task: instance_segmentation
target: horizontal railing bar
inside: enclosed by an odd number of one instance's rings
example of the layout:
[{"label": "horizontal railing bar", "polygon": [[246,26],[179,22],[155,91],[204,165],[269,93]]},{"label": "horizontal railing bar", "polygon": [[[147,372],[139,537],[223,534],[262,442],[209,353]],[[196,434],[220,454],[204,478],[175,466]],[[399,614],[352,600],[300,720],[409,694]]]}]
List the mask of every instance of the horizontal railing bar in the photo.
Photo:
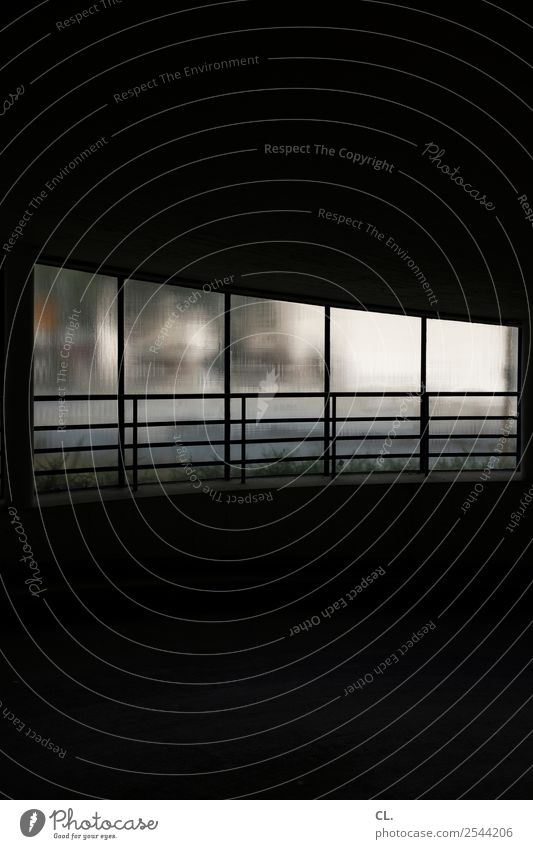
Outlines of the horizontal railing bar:
[{"label": "horizontal railing bar", "polygon": [[[95,401],[110,400],[117,401],[120,396],[116,394],[103,394],[99,395],[77,394],[70,394],[66,395],[61,395],[60,401],[68,400]],[[45,401],[58,401],[58,394],[51,395],[49,394],[39,394],[34,396],[34,401],[42,402]]]},{"label": "horizontal railing bar", "polygon": [[511,397],[518,396],[518,391],[483,391],[479,390],[459,391],[439,391],[435,390],[426,392],[427,395],[433,397],[437,396],[442,397],[486,397],[490,396],[497,397]]},{"label": "horizontal railing bar", "polygon": [[[93,451],[116,450],[119,442],[109,444],[76,446],[44,447],[34,449],[35,454],[71,453]],[[247,444],[265,444],[322,441],[323,435],[318,436],[289,437],[271,437],[247,439]],[[501,434],[430,434],[429,437],[431,441],[437,440],[444,441],[460,439],[470,439],[478,441],[485,439],[498,439]],[[337,433],[336,441],[354,441],[363,443],[382,440],[387,438],[387,434],[371,435],[358,434],[344,435]],[[183,441],[178,444],[184,447],[225,445],[224,439],[212,440],[199,440]],[[138,442],[136,448],[158,448],[173,447],[176,443],[172,441]],[[414,440],[419,440],[421,436],[417,433],[412,434],[396,434],[393,439]],[[230,445],[241,445],[241,439],[230,439]],[[124,443],[124,449],[134,449],[134,443]],[[506,439],[517,439],[517,434],[509,434]],[[469,452],[465,451],[463,455],[467,456]]]},{"label": "horizontal railing bar", "polygon": [[56,425],[34,425],[34,431],[37,432],[57,432],[59,433],[67,431],[103,429],[118,429],[117,421],[112,423],[81,424],[71,425],[65,425],[60,428]]},{"label": "horizontal railing bar", "polygon": [[[35,476],[49,476],[61,474],[80,474],[106,472],[118,472],[118,465],[112,466],[70,467],[55,470],[34,470]],[[160,463],[158,464],[138,464],[137,469],[169,468],[187,468],[187,464],[173,463]],[[224,465],[224,461],[213,460],[211,461],[201,461],[195,462],[194,466],[215,466]],[[124,468],[128,471],[134,471],[134,464],[127,464]]]},{"label": "horizontal railing bar", "polygon": [[[172,426],[215,425],[221,425],[225,424],[225,419],[197,419],[195,420],[186,420],[159,422],[145,422],[140,419],[137,423],[137,428],[145,427]],[[292,417],[286,418],[262,418],[259,422],[254,418],[248,418],[243,421],[248,424],[285,423],[297,422],[299,423],[314,422],[318,423],[323,422],[323,418],[317,417],[304,417],[300,418]],[[231,425],[241,425],[243,419],[239,418],[232,418],[228,420]],[[126,423],[126,427],[132,427],[131,424]]]},{"label": "horizontal railing bar", "polygon": [[[37,469],[34,473],[36,477],[50,477],[67,474],[86,473],[115,472],[118,474],[117,466],[109,467],[86,468],[82,469],[70,468],[50,472]],[[98,486],[84,487],[84,490],[88,491],[97,489],[111,489],[116,487],[116,484],[110,483],[105,484],[98,484]],[[172,464],[158,465],[153,465],[139,465],[137,469],[175,468]],[[389,474],[394,470],[386,469],[376,468],[372,470],[372,474]],[[388,457],[409,459],[411,458],[416,459],[419,455],[387,455]],[[423,475],[418,469],[407,469],[404,473]],[[292,474],[290,472],[282,474],[277,472],[276,477],[288,477]],[[222,477],[218,478],[206,478],[205,481],[223,481]],[[165,481],[165,483],[185,483],[186,479],[173,481]],[[224,465],[223,461],[215,463],[208,463],[204,465]],[[358,459],[374,459],[368,455],[364,455]],[[127,471],[133,471],[133,466],[125,466]],[[320,462],[320,458],[307,458],[317,462]],[[347,456],[336,459],[354,459]],[[240,467],[240,460],[238,466],[235,462],[234,469]],[[430,472],[434,471],[439,472],[439,469],[431,469]],[[237,479],[239,475],[235,475],[231,479]],[[457,471],[456,469],[449,469],[450,472]],[[474,469],[468,470],[465,471],[475,471]],[[507,469],[501,471],[512,471]]]},{"label": "horizontal railing bar", "polygon": [[[347,441],[356,441],[361,442],[378,441],[387,439],[388,435],[386,434],[368,436],[362,435],[348,435],[344,436],[337,432],[336,439],[338,441],[342,440]],[[395,434],[394,439],[403,439],[420,440],[420,435],[418,432],[413,434]]]},{"label": "horizontal railing bar", "polygon": [[112,466],[104,466],[78,467],[80,468],[73,467],[69,467],[56,470],[34,470],[35,476],[48,476],[68,474],[84,474],[91,473],[91,474],[103,472],[116,472],[118,476],[118,465]]},{"label": "horizontal railing bar", "polygon": [[[220,426],[225,424],[224,419],[198,419],[196,420],[164,421],[147,422],[140,420],[135,424],[129,421],[124,423],[125,427],[131,428],[135,426],[139,429],[144,428],[148,428],[178,426]],[[59,432],[81,430],[106,429],[114,429],[118,428],[117,422],[104,423],[65,425],[60,428],[56,425],[34,425],[34,431],[44,431]],[[324,419],[318,418],[304,418],[298,419],[293,417],[284,419],[262,419],[260,424],[269,423],[304,423],[311,422],[322,423]],[[241,425],[241,419],[231,419],[229,424],[236,425]],[[246,424],[257,424],[256,419],[246,419]]]},{"label": "horizontal railing bar", "polygon": [[[135,425],[138,429],[145,428],[172,426],[178,427],[185,426],[199,426],[206,427],[210,425],[220,426],[225,424],[224,420],[199,420],[195,420],[164,422],[148,422],[140,421]],[[311,423],[315,423],[319,424],[323,422],[323,418],[304,418],[300,419],[292,417],[293,418],[266,419],[262,419],[259,423],[254,419],[245,419],[244,422],[249,425],[266,424]],[[232,419],[228,422],[233,426],[240,426],[243,420],[239,419]],[[131,422],[126,422],[125,427],[131,428],[134,426]]]},{"label": "horizontal railing bar", "polygon": [[[179,445],[183,447],[206,446],[211,446],[224,445],[225,443],[224,439],[218,439],[216,440],[193,441],[185,442],[180,442]],[[137,449],[146,448],[159,448],[172,447],[177,443],[171,442],[137,442]],[[123,446],[127,449],[130,449],[134,447],[134,443],[127,443]],[[236,444],[240,443],[237,439],[232,441]]]},{"label": "horizontal railing bar", "polygon": [[80,446],[76,446],[41,448],[34,448],[34,454],[48,454],[63,453],[67,454],[81,452],[104,450],[116,450],[118,446],[118,442],[114,444],[96,445]]},{"label": "horizontal railing bar", "polygon": [[[172,463],[168,462],[169,463],[138,464],[136,468],[141,469],[166,468],[188,468],[189,464]],[[194,467],[224,466],[225,462],[224,460],[213,460],[211,461],[199,461],[194,463]],[[134,464],[126,464],[125,468],[129,471],[134,471]]]},{"label": "horizontal railing bar", "polygon": [[274,465],[281,462],[315,462],[319,463],[323,462],[323,455],[318,455],[314,456],[308,455],[304,455],[300,456],[295,456],[276,458],[247,458],[243,461],[239,458],[233,461],[237,466],[241,466],[243,462],[248,465],[251,464],[269,464]]},{"label": "horizontal railing bar", "polygon": [[394,398],[397,397],[408,397],[419,398],[421,393],[418,391],[351,391],[353,392],[345,391],[331,391],[330,395],[337,398],[352,397],[356,398],[359,397],[383,398],[390,397]]},{"label": "horizontal railing bar", "polygon": [[398,459],[415,459],[420,457],[420,452],[410,452],[405,454],[397,453],[388,453],[387,455],[379,454],[353,454],[349,455],[337,454],[335,459],[356,459],[358,460],[375,459],[382,457],[385,459],[393,458]]},{"label": "horizontal railing bar", "polygon": [[[331,396],[342,397],[409,397],[418,398],[424,394],[433,397],[437,396],[452,397],[473,397],[480,396],[509,397],[518,396],[518,391],[499,391],[471,390],[449,391],[432,390],[424,392],[416,391],[393,391],[371,392],[361,391],[345,392],[331,391]],[[276,397],[282,393],[277,393]]]},{"label": "horizontal railing bar", "polygon": [[[254,438],[246,438],[246,444],[268,444],[275,443],[298,442],[323,441],[323,434],[319,436],[308,436],[308,435],[301,437],[296,436],[294,437],[276,437]],[[231,439],[230,444],[241,444],[241,439]]]},{"label": "horizontal railing bar", "polygon": [[[321,461],[322,457],[319,455],[316,456],[304,455],[302,456],[293,456],[277,458],[248,458],[244,461],[248,464],[258,463],[259,464],[269,463],[273,464],[281,462]],[[379,454],[349,454],[344,455],[336,455],[336,459],[375,459],[384,455]],[[416,458],[420,456],[418,452],[410,452],[404,454],[396,453],[386,454],[387,458]],[[241,462],[239,459],[238,463],[240,466]]]},{"label": "horizontal railing bar", "polygon": [[224,399],[226,397],[222,391],[215,393],[129,393],[125,393],[123,397],[126,400],[149,401],[154,400],[206,400],[204,401]]},{"label": "horizontal railing bar", "polygon": [[[328,394],[319,391],[299,392],[291,392],[281,391],[274,394],[270,392],[229,392],[229,397],[237,399],[263,397],[275,399],[280,398],[296,398],[309,397],[326,398],[332,396],[339,398],[346,397],[380,397],[384,398],[393,397],[409,397],[418,398],[425,393],[418,391],[332,391]],[[225,393],[127,393],[123,395],[115,393],[89,394],[76,393],[61,395],[61,400],[85,400],[94,401],[123,399],[140,401],[163,400],[210,400],[225,399]],[[428,390],[425,394],[432,397],[515,397],[519,394],[517,390],[510,391],[467,390],[453,391]],[[58,400],[58,394],[38,394],[34,396],[34,401],[53,401]]]},{"label": "horizontal railing bar", "polygon": [[[58,470],[35,470],[34,475],[42,477],[69,474],[96,474],[104,472],[118,472],[118,466],[69,467]],[[275,464],[285,462],[321,462],[322,457],[305,455],[300,457],[266,458],[249,458],[244,461],[247,465],[258,464]],[[187,464],[167,463],[155,463],[153,464],[138,464],[137,469],[187,468]],[[355,454],[353,455],[337,455],[336,460],[358,460],[377,459],[384,455],[378,454]],[[434,454],[430,453],[429,456],[438,458],[492,456],[492,454],[485,454],[473,453],[469,455],[448,453],[444,454]],[[391,453],[386,455],[386,459],[416,459],[420,457],[420,453],[409,453],[405,454]],[[194,467],[224,466],[224,460],[212,460],[208,461],[199,461],[194,463]],[[231,464],[237,469],[242,465],[241,459],[235,458]],[[500,456],[511,457],[517,457],[516,452],[505,452]],[[128,471],[134,471],[133,464],[126,464],[124,468]]]},{"label": "horizontal railing bar", "polygon": [[[56,425],[34,425],[34,432],[61,432],[82,430],[113,429],[118,429],[118,422],[79,424],[62,426],[60,430]],[[176,426],[221,426],[225,423],[223,419],[209,420],[199,420],[138,422],[136,426],[140,429],[145,428]],[[503,415],[489,416],[430,416],[430,426],[432,421],[467,421],[518,420],[518,415]],[[299,424],[311,422],[323,423],[324,418],[301,418],[291,417],[283,418],[262,419],[259,423],[252,419],[246,419],[246,424],[254,425],[263,424]],[[337,422],[341,424],[355,422],[395,421],[397,417],[388,416],[384,417],[345,417],[337,416]],[[420,421],[420,417],[402,417],[400,421]],[[241,419],[231,419],[229,424],[236,426],[241,424]],[[131,429],[135,425],[131,422],[125,422],[125,427]]]},{"label": "horizontal railing bar", "polygon": [[[398,415],[392,416],[344,416],[337,413],[336,420],[340,425],[347,422],[363,422],[386,421],[394,421],[398,419]],[[420,421],[420,416],[402,416],[400,421]]]},{"label": "horizontal railing bar", "polygon": [[[34,449],[34,454],[71,453],[105,450],[116,450],[118,447],[118,443],[113,444],[53,447],[37,448]],[[176,443],[170,442],[147,442],[145,443],[137,443],[137,448],[158,448],[171,447]],[[193,441],[186,443],[179,443],[183,446],[199,446],[220,445],[224,445],[224,440],[212,440],[210,441]],[[134,449],[134,443],[124,443],[123,449]],[[233,444],[240,444],[238,440],[233,440]]]},{"label": "horizontal railing bar", "polygon": [[480,421],[503,420],[518,420],[518,415],[508,415],[502,414],[500,415],[489,415],[485,416],[465,415],[452,416],[450,415],[430,415],[430,421],[458,421],[460,420],[475,421],[482,420]]},{"label": "horizontal railing bar", "polygon": [[[469,459],[471,457],[490,457],[495,456],[495,452],[477,452],[459,453],[443,451],[441,452],[429,452],[429,456],[434,457],[461,457]],[[518,452],[514,451],[512,452],[498,452],[497,456],[512,457],[516,457]]]},{"label": "horizontal railing bar", "polygon": [[[473,439],[477,440],[482,439],[498,439],[503,436],[500,434],[486,434],[482,433],[474,434],[438,434],[430,433],[428,437],[432,440],[442,439]],[[510,434],[505,436],[506,439],[517,439],[517,434]]]},{"label": "horizontal railing bar", "polygon": [[[244,419],[245,424],[255,425],[283,423],[283,424],[292,423],[315,423],[319,424],[324,422],[324,417],[305,417],[299,418],[292,416],[294,417],[264,418],[258,420],[255,418],[248,418]],[[240,425],[244,420],[240,419],[231,419],[230,424]]]},{"label": "horizontal railing bar", "polygon": [[[224,393],[151,393],[147,394],[131,393],[125,393],[121,395],[105,393],[101,394],[89,394],[74,393],[61,395],[61,401],[67,400],[74,401],[91,401],[114,400],[121,396],[125,400],[135,400],[148,402],[154,400],[216,400],[225,398]],[[281,391],[276,393],[268,392],[230,392],[228,397],[237,399],[248,398],[311,398],[329,398],[324,392],[317,391],[301,392],[303,391],[293,392]],[[378,398],[391,397],[419,397],[421,392],[397,391],[355,391],[351,392],[331,392],[329,396],[344,397],[374,397]],[[58,401],[58,394],[39,394],[34,396],[34,401]],[[465,393],[457,393],[461,395]]]},{"label": "horizontal railing bar", "polygon": [[[71,453],[104,450],[116,450],[118,446],[118,442],[114,444],[55,447],[35,448],[34,453],[44,454],[47,453]],[[263,444],[293,442],[322,441],[324,436],[313,437],[307,436],[305,437],[284,437],[247,440],[247,444]],[[225,445],[225,439],[217,440],[201,440],[182,442],[179,444],[184,447]],[[176,443],[165,441],[163,442],[149,442],[137,443],[137,448],[158,448],[173,447]],[[124,443],[123,449],[131,449],[135,447],[135,443]],[[237,445],[241,444],[241,439],[231,439],[230,444]]]},{"label": "horizontal railing bar", "polygon": [[[196,426],[200,425],[204,426],[209,425],[225,425],[225,419],[207,419],[185,420],[174,420],[147,422],[140,419],[135,426],[139,428],[154,427],[167,427],[172,426],[176,427],[181,426]],[[125,422],[125,427],[134,427],[133,423],[129,422]]]}]

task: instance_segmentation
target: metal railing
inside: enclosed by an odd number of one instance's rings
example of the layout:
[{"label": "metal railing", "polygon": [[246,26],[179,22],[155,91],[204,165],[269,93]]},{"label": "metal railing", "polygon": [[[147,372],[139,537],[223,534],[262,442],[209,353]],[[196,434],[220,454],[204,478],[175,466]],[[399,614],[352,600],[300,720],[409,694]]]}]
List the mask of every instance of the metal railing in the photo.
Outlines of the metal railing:
[{"label": "metal railing", "polygon": [[[219,393],[71,395],[61,399],[68,401],[113,401],[117,403],[117,418],[111,422],[64,424],[60,432],[117,429],[118,441],[108,444],[96,445],[41,447],[34,449],[36,457],[43,454],[90,452],[117,450],[117,459],[114,465],[69,467],[64,463],[61,470],[35,469],[37,477],[61,474],[89,474],[116,472],[119,486],[127,486],[129,472],[133,490],[139,488],[139,471],[185,467],[224,467],[224,479],[238,477],[244,484],[249,466],[273,462],[273,458],[250,458],[248,447],[259,444],[268,445],[299,443],[321,443],[322,447],[318,453],[277,457],[275,463],[291,462],[321,464],[320,474],[335,476],[339,473],[339,463],[355,460],[375,460],[384,456],[388,459],[418,460],[417,472],[427,475],[431,469],[430,457],[491,457],[495,451],[478,451],[440,452],[431,450],[431,440],[470,439],[499,439],[502,433],[431,433],[431,423],[437,421],[516,421],[515,432],[507,436],[515,442],[515,451],[502,451],[502,456],[514,458],[516,464],[520,454],[520,410],[517,392],[420,392],[279,392],[275,394],[253,392],[239,393]],[[139,442],[139,429],[174,426],[178,428],[190,426],[223,426],[224,437],[220,439],[178,440],[183,447],[211,446],[215,448],[215,457],[204,460],[139,463],[139,450],[176,446],[176,440]],[[415,433],[394,434],[394,440],[416,440],[418,450],[409,453],[397,451],[362,453],[358,450],[350,454],[343,452],[343,443],[349,442],[383,444],[388,434],[345,434],[342,427],[349,423],[394,422],[399,419],[419,423]],[[516,413],[497,413],[493,415],[432,415],[429,404],[432,398],[505,397],[516,398]],[[224,415],[220,418],[203,418],[148,420],[148,406],[152,401],[217,400],[223,401]],[[403,398],[414,399],[418,406],[419,415],[412,416],[384,415],[344,415],[339,413],[339,401],[352,398],[382,399]],[[321,414],[317,416],[289,416],[250,417],[250,401],[263,398],[277,401],[281,399],[322,399]],[[260,423],[264,425],[311,425],[305,436],[279,436],[249,437],[247,427]],[[34,425],[34,432],[58,431],[57,427],[46,424]],[[35,403],[57,401],[57,395],[36,395]],[[240,401],[238,416],[231,416],[231,401]],[[139,406],[141,402],[146,404],[146,417],[139,419]],[[239,446],[236,452],[237,458],[232,457],[232,446]],[[131,418],[126,417],[126,403],[131,411]],[[126,431],[131,432],[131,441],[126,440]],[[126,452],[131,452],[131,462],[127,462]]]}]

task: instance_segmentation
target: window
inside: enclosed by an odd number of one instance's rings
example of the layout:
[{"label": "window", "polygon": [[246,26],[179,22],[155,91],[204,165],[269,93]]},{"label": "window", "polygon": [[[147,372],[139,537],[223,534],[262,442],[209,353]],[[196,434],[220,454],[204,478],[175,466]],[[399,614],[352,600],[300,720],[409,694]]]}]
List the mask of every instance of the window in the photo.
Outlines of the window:
[{"label": "window", "polygon": [[337,391],[374,391],[419,391],[421,380],[421,319],[412,317],[335,308],[331,312],[332,390]]},{"label": "window", "polygon": [[[322,418],[324,406],[324,398],[277,397],[278,393],[324,392],[324,358],[325,308],[306,304],[262,299],[233,295],[231,299],[231,388],[233,392],[260,392],[261,396],[246,401],[246,438],[259,441],[247,445],[247,475],[319,473],[324,441]],[[232,446],[233,474],[241,474],[238,465],[241,455],[241,445]],[[232,417],[240,416],[242,406],[233,401]],[[238,438],[238,426],[233,428],[233,437]]]},{"label": "window", "polygon": [[[429,320],[427,324],[427,390],[434,393],[429,399],[430,429],[430,468],[436,470],[469,469],[484,469],[490,461],[490,469],[510,469],[516,466],[517,436],[517,396],[496,393],[516,392],[518,377],[518,328],[467,322]],[[441,395],[453,392],[457,395]],[[476,393],[495,393],[485,395]]]},{"label": "window", "polygon": [[[137,432],[138,447],[139,481],[185,480],[188,466],[201,476],[218,477],[222,471],[218,465],[209,465],[223,462],[223,426],[212,422],[223,417],[223,400],[205,400],[204,395],[224,392],[224,296],[218,293],[128,279],[125,286],[124,302],[125,306],[125,393],[136,393],[145,398],[138,404],[138,419],[141,425]],[[197,393],[201,398],[151,399],[150,394],[181,394]],[[132,421],[132,401],[126,402],[126,421]],[[132,444],[134,434],[132,428],[126,428],[126,444]],[[133,465],[133,450],[127,449],[126,464]],[[178,426],[177,421],[189,422]]]},{"label": "window", "polygon": [[[73,471],[69,476],[69,486],[80,487],[118,483],[117,472],[104,467],[116,466],[117,420],[117,400],[98,400],[97,395],[117,394],[117,334],[116,279],[108,276],[36,265],[34,283],[34,312],[35,334],[34,359],[34,391],[36,395],[47,395],[49,399],[35,403],[34,424],[35,471],[39,490],[65,488],[65,467]],[[90,400],[65,400],[71,394],[92,396]],[[96,445],[109,447],[93,451]]]},{"label": "window", "polygon": [[[35,270],[35,326],[34,385],[37,394],[56,394],[59,386],[64,383],[70,394],[107,394],[116,392],[117,372],[117,343],[116,278],[67,269],[37,266]],[[62,370],[61,362],[67,362]]]},{"label": "window", "polygon": [[223,354],[224,314],[224,299],[222,294],[128,279],[125,286],[125,387],[127,393],[214,393],[223,391],[224,383]]},{"label": "window", "polygon": [[518,339],[518,329],[514,327],[444,320],[427,320],[427,389],[431,391],[517,391]]},{"label": "window", "polygon": [[300,392],[323,391],[324,383],[324,308],[304,304],[252,298],[234,295],[231,300],[231,370],[232,390],[236,392],[257,392],[262,384],[275,387],[277,392]]},{"label": "window", "polygon": [[[40,266],[35,268],[35,468],[39,489],[64,488],[77,487],[238,476],[280,474],[477,469],[515,469],[518,449],[518,329],[514,327],[396,315],[243,296],[130,279],[120,284],[114,276]],[[119,351],[123,328],[124,349]]]}]

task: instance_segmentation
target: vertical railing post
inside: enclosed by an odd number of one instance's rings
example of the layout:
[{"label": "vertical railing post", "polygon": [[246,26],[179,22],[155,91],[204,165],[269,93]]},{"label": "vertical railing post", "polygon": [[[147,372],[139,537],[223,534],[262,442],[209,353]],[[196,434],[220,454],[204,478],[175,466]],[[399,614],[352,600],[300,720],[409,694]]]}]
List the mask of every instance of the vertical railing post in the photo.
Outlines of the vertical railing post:
[{"label": "vertical railing post", "polygon": [[123,488],[126,484],[125,459],[124,455],[125,433],[125,402],[124,395],[125,389],[124,364],[124,279],[120,277],[117,280],[117,373],[118,381],[117,404],[118,434],[118,455],[117,459],[118,473],[118,485]]},{"label": "vertical railing post", "polygon": [[241,484],[244,484],[246,480],[246,396],[243,395],[241,399]]},{"label": "vertical railing post", "polygon": [[421,395],[420,402],[420,470],[426,477],[429,472],[429,395],[425,390]]},{"label": "vertical railing post", "polygon": [[230,480],[231,476],[231,296],[227,291],[224,295],[224,480]]},{"label": "vertical railing post", "polygon": [[330,407],[331,373],[330,367],[331,359],[331,326],[330,307],[326,305],[325,310],[324,339],[324,404],[323,408],[324,428],[324,474],[328,476],[330,469],[330,443],[331,439],[330,430]]},{"label": "vertical railing post", "polygon": [[337,423],[337,396],[333,395],[331,399],[331,472],[332,479],[336,476],[336,464],[337,466],[336,456]]},{"label": "vertical railing post", "polygon": [[132,461],[133,467],[133,489],[135,492],[138,488],[138,399],[135,395],[133,399],[132,437],[133,435]]},{"label": "vertical railing post", "polygon": [[426,477],[429,472],[429,399],[427,391],[427,318],[421,317],[421,362],[420,385],[420,440],[419,444],[420,458],[420,470]]},{"label": "vertical railing post", "polygon": [[323,474],[328,476],[330,472],[331,456],[331,399],[329,394],[325,394],[323,411],[324,425],[323,429],[324,437],[323,459],[324,465]]}]

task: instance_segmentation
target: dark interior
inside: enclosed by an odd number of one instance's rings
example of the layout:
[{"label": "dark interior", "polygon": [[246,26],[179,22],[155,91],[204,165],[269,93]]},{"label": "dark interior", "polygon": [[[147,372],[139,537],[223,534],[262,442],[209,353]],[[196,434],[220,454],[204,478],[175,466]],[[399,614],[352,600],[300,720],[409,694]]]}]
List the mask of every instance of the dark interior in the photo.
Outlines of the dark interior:
[{"label": "dark interior", "polygon": [[[188,9],[161,0],[149,7],[117,6],[61,31],[55,23],[73,14],[72,5],[52,0],[8,26],[3,92],[26,91],[2,118],[2,244],[32,200],[79,153],[103,137],[106,142],[48,192],[9,250],[2,250],[4,328],[2,682],[2,728],[3,794],[10,798],[210,799],[529,798],[531,793],[531,512],[529,329],[531,227],[519,198],[531,187],[530,118],[530,14],[514,2],[404,6],[393,3],[326,4],[230,2]],[[38,262],[195,286],[233,273],[232,292],[412,315],[514,325],[521,328],[521,453],[518,469],[507,475],[454,474],[442,479],[313,479],[300,483],[281,477],[217,486],[219,501],[182,486],[34,495],[31,442],[33,302],[26,280]],[[488,209],[466,193],[422,153],[431,142],[495,207]],[[404,262],[373,235],[369,223],[406,250],[431,283],[434,305]],[[34,596],[9,507],[15,509],[43,578]],[[259,56],[258,63],[184,76],[184,69],[230,58]],[[338,155],[343,148],[392,164],[392,171],[356,164]],[[266,154],[264,145],[311,145],[310,154]],[[320,209],[364,221],[360,229],[323,218]],[[158,85],[118,102],[114,96],[155,78]],[[321,613],[359,585],[354,600],[325,616]],[[428,622],[434,625],[401,656],[398,649]],[[162,83],[160,75],[181,70],[182,78]],[[36,742],[29,729],[61,750]],[[266,492],[269,500],[245,499]]]}]

